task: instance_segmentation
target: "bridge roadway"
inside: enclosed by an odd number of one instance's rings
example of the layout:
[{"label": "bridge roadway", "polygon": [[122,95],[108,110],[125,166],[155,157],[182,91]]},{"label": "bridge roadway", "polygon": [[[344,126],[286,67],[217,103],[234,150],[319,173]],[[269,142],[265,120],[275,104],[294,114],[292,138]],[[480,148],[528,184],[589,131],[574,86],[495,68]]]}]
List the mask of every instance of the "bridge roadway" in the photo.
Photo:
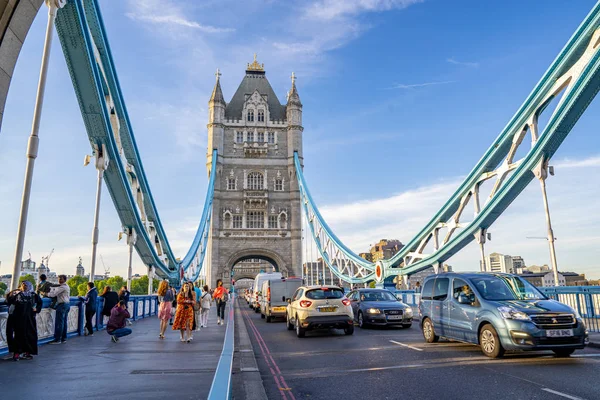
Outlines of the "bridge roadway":
[{"label": "bridge roadway", "polygon": [[309,332],[304,339],[297,338],[294,331],[287,331],[283,322],[267,323],[251,310],[243,299],[239,300],[268,399],[397,399],[401,398],[446,400],[451,399],[512,399],[600,399],[600,349],[588,347],[575,353],[571,358],[555,358],[551,352],[517,353],[509,354],[502,359],[494,360],[484,357],[477,346],[445,341],[436,344],[426,344],[423,340],[417,322],[409,329],[393,328],[355,329],[354,336],[345,336],[342,331]]},{"label": "bridge roadway", "polygon": [[158,339],[159,321],[155,316],[133,322],[133,333],[116,343],[111,342],[110,337],[104,330],[96,332],[93,337],[72,337],[64,345],[43,345],[39,347],[39,355],[32,360],[8,361],[9,356],[5,357],[6,361],[0,360],[0,399],[56,400],[83,399],[165,399],[173,397],[180,399],[207,399],[215,371],[221,354],[226,326],[216,326],[216,311],[214,306],[210,312],[208,327],[194,333],[194,340],[190,343],[180,343],[179,332],[167,328],[165,340]]}]

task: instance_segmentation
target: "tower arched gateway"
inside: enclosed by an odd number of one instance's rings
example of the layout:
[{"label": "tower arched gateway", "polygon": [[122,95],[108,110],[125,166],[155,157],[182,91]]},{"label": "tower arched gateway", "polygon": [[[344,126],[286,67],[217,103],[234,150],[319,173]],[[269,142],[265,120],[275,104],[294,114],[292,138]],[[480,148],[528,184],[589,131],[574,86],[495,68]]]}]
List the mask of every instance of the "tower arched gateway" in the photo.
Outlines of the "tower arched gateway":
[{"label": "tower arched gateway", "polygon": [[300,196],[295,174],[294,152],[298,152],[302,161],[302,106],[295,84],[295,78],[292,74],[292,86],[287,95],[287,103],[282,106],[266,77],[263,65],[258,64],[255,57],[254,62],[248,65],[243,80],[229,103],[225,102],[220,85],[220,74],[217,70],[217,80],[209,102],[207,167],[211,169],[213,149],[218,155],[208,257],[206,264],[207,281],[214,286],[219,277],[229,285],[232,268],[243,259],[256,258],[267,260],[286,276],[301,275],[301,219]]}]

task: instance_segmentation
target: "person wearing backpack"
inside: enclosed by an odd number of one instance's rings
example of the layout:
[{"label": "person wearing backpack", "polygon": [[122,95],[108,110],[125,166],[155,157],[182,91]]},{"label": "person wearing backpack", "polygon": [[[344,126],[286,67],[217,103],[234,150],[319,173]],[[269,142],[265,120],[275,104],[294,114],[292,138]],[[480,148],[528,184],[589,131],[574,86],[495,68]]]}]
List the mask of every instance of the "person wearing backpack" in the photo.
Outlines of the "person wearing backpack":
[{"label": "person wearing backpack", "polygon": [[158,297],[160,304],[159,308],[158,317],[160,321],[160,329],[159,338],[164,340],[164,334],[166,330],[171,315],[172,303],[174,299],[173,291],[169,287],[167,280],[163,280],[160,284],[158,290]]}]

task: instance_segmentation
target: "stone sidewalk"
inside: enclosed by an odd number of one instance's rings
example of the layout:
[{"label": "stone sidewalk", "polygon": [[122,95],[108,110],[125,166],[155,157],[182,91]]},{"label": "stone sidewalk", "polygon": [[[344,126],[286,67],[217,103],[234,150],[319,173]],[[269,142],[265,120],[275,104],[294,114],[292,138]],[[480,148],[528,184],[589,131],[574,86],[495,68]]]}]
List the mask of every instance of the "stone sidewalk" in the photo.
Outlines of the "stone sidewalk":
[{"label": "stone sidewalk", "polygon": [[119,343],[113,343],[106,331],[97,331],[93,337],[75,337],[60,345],[44,345],[39,347],[39,355],[32,360],[0,361],[0,398],[7,399],[104,399],[167,399],[175,396],[179,399],[207,399],[222,348],[226,326],[216,326],[216,312],[214,306],[210,312],[209,327],[194,333],[194,340],[190,343],[181,343],[178,331],[167,330],[164,341],[158,338],[159,320],[155,317],[134,321],[132,335],[120,339]]}]

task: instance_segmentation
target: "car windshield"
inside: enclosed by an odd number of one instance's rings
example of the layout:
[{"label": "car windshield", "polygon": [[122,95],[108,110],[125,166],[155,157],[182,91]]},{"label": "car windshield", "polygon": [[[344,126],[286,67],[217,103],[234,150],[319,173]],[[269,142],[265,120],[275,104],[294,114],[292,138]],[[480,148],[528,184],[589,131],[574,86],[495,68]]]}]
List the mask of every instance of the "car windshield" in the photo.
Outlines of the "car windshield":
[{"label": "car windshield", "polygon": [[307,291],[306,296],[309,299],[317,300],[322,299],[340,299],[344,296],[343,292],[339,289],[335,288],[317,288],[319,289],[314,289]]},{"label": "car windshield", "polygon": [[398,301],[390,292],[386,291],[368,291],[360,293],[360,297],[361,301]]},{"label": "car windshield", "polygon": [[546,298],[540,291],[527,281],[519,277],[498,275],[476,277],[471,279],[479,292],[484,299],[494,301],[519,300],[542,300]]}]

